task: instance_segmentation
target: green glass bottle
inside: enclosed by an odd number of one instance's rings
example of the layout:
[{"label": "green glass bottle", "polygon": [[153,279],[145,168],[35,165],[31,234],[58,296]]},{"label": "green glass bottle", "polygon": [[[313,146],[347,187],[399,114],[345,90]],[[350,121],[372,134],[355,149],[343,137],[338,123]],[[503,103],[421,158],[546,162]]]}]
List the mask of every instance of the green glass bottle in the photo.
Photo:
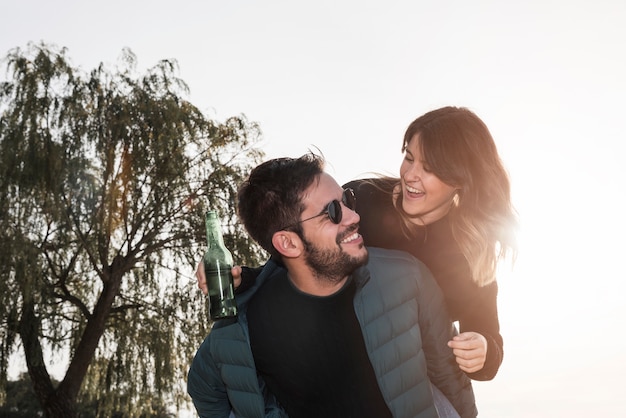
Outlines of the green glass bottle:
[{"label": "green glass bottle", "polygon": [[216,212],[212,210],[208,210],[205,218],[207,241],[208,247],[203,260],[208,292],[210,319],[215,320],[237,316],[237,307],[234,295],[234,290],[233,279],[231,271],[233,264],[233,260],[232,255],[224,244],[220,223]]}]

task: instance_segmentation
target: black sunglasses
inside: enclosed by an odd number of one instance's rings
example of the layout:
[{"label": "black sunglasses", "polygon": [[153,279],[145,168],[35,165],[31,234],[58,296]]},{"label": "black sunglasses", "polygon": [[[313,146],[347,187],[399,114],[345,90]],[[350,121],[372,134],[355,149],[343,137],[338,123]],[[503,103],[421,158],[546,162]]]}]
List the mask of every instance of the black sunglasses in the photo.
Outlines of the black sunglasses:
[{"label": "black sunglasses", "polygon": [[292,227],[301,223],[321,216],[328,215],[330,221],[338,225],[342,219],[342,212],[341,203],[343,203],[348,209],[355,210],[356,206],[356,198],[353,189],[347,188],[343,190],[341,202],[335,199],[329,203],[322,212],[318,214],[282,228],[282,230],[292,228]]}]

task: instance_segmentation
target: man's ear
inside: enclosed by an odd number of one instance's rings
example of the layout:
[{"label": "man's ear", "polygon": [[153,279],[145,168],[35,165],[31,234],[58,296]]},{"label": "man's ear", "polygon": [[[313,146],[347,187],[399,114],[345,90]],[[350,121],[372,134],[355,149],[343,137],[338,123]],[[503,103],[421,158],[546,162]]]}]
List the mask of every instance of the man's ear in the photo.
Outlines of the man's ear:
[{"label": "man's ear", "polygon": [[297,233],[290,231],[281,230],[274,233],[272,239],[272,243],[275,249],[284,257],[293,258],[297,257],[301,254],[303,246],[300,238]]}]

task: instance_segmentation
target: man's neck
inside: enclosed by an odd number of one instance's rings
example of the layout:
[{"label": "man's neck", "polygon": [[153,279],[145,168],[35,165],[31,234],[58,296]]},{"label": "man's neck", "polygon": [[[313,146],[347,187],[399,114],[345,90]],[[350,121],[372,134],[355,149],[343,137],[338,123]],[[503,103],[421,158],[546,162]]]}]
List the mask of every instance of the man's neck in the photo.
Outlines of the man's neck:
[{"label": "man's neck", "polygon": [[336,280],[332,278],[320,277],[316,275],[306,266],[299,267],[291,265],[292,266],[287,266],[289,281],[301,292],[315,296],[329,296],[334,294],[343,288],[349,276],[347,276],[339,280]]}]

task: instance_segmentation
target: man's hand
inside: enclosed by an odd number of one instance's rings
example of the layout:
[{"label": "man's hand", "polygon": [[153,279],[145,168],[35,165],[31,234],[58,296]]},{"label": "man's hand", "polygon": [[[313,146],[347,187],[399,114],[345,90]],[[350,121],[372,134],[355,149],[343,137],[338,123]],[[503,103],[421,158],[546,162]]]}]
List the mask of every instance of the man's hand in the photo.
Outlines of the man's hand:
[{"label": "man's hand", "polygon": [[[208,295],[208,289],[204,269],[204,264],[202,260],[198,264],[196,271],[196,275],[198,287],[204,295]],[[231,272],[233,276],[235,290],[241,284],[241,280],[242,268],[239,266],[233,266]]]},{"label": "man's hand", "polygon": [[464,332],[456,336],[450,341],[448,342],[448,346],[452,349],[461,370],[467,373],[477,372],[483,368],[486,360],[487,350],[487,341],[483,335],[475,332]]}]

